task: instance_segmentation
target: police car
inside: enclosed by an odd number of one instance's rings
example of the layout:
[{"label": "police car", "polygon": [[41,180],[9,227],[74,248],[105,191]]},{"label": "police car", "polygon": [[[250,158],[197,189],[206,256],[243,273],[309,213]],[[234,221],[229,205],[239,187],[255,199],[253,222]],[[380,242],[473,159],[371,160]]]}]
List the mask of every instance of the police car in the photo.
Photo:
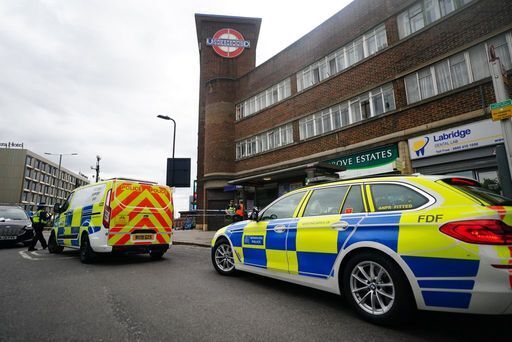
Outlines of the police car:
[{"label": "police car", "polygon": [[212,240],[212,264],[220,274],[229,275],[241,270],[275,278],[343,295],[354,309],[367,320],[381,324],[395,324],[412,316],[416,309],[488,314],[512,314],[512,201],[484,189],[479,183],[471,179],[446,176],[411,175],[342,181],[303,188],[286,194],[246,221],[234,223],[219,230]]}]

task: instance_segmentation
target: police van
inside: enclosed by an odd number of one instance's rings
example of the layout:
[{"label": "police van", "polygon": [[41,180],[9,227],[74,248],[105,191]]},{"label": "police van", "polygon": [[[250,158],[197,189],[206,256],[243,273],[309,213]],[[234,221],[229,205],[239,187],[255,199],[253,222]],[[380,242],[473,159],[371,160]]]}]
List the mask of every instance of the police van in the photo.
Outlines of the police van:
[{"label": "police van", "polygon": [[120,252],[149,253],[152,259],[158,259],[162,257],[171,245],[173,214],[172,192],[169,187],[150,182],[119,178],[115,178],[81,187],[74,190],[63,204],[56,204],[54,208],[56,216],[49,240],[48,246],[50,253],[61,253],[65,247],[79,249],[81,261],[85,263],[93,262],[99,253]]}]

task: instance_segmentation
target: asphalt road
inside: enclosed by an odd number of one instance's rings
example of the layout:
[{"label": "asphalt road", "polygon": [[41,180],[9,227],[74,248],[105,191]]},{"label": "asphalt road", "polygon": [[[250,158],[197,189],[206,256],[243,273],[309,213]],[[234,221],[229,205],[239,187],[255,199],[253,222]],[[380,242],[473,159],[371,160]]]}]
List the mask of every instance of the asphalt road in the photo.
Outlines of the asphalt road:
[{"label": "asphalt road", "polygon": [[145,255],[108,257],[93,265],[81,264],[76,251],[66,251],[60,255],[51,255],[44,251],[29,253],[22,247],[0,247],[0,341],[71,341],[231,341],[365,341],[476,340],[511,339],[512,317],[479,316],[431,313],[419,313],[415,322],[407,326],[393,329],[374,326],[361,320],[335,295],[250,274],[241,274],[235,277],[224,277],[217,274],[211,266],[208,248],[188,246],[174,246],[161,261],[152,261]]}]

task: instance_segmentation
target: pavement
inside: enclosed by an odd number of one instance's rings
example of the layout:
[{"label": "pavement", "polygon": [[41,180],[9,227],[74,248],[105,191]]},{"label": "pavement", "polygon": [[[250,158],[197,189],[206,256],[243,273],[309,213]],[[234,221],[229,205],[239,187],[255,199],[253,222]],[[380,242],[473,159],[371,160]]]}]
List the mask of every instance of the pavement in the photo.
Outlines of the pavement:
[{"label": "pavement", "polygon": [[213,237],[216,232],[214,231],[206,231],[191,229],[193,230],[173,230],[173,244],[178,245],[189,245],[203,247],[211,247],[211,242]]}]

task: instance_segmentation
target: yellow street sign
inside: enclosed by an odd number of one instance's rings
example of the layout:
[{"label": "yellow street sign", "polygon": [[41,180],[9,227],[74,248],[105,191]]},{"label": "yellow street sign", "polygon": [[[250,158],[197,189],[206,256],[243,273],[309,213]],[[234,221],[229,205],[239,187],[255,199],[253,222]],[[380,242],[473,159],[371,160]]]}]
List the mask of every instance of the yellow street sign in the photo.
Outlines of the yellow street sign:
[{"label": "yellow street sign", "polygon": [[497,103],[491,104],[490,108],[492,116],[492,120],[495,121],[507,119],[512,117],[512,99],[511,99]]}]

